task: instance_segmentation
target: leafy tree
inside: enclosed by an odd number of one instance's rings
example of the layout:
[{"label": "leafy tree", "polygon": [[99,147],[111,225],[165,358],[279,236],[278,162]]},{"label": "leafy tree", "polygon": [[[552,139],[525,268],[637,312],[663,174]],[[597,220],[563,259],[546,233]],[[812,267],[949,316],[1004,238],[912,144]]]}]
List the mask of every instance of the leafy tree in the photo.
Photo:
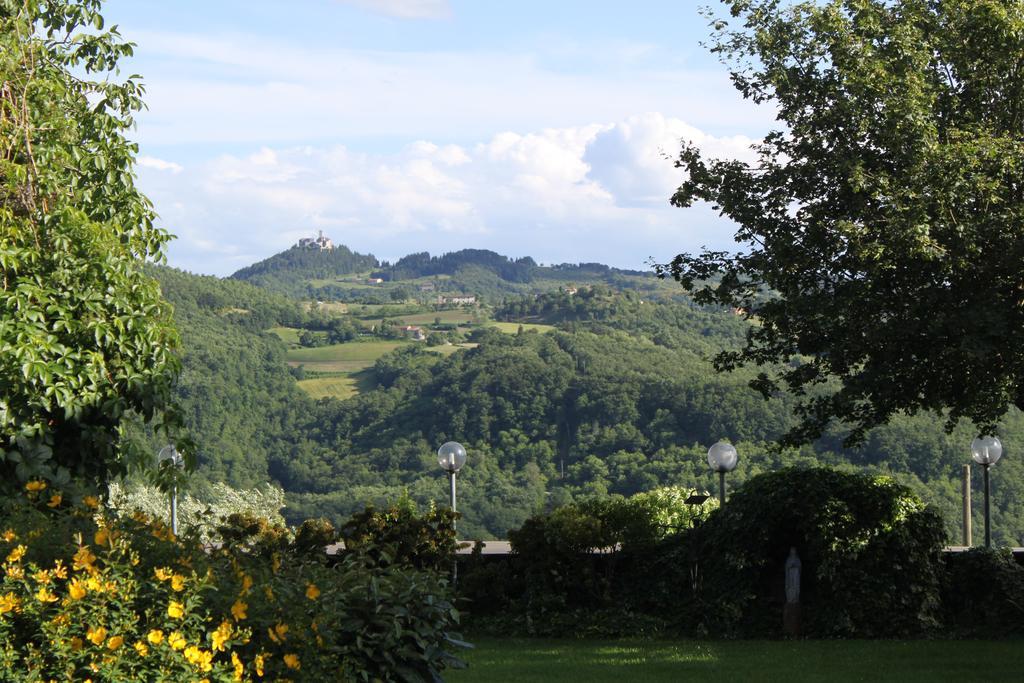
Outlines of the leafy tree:
[{"label": "leafy tree", "polygon": [[143,89],[136,75],[117,81],[117,61],[133,51],[114,29],[104,29],[99,0],[1,1],[0,6],[0,220],[0,465],[7,486],[37,476],[61,482],[75,476],[99,481],[126,468],[118,449],[119,423],[127,411],[136,411],[149,421],[167,406],[171,382],[178,367],[169,307],[162,301],[158,284],[141,271],[145,258],[160,259],[169,234],[153,225],[152,205],[134,186],[133,161],[138,147],[124,137],[141,105]]},{"label": "leafy tree", "polygon": [[853,426],[847,442],[854,443],[899,412],[946,411],[948,429],[964,417],[990,432],[1010,406],[1024,406],[1024,346],[1018,342],[1024,322],[1022,270],[1024,197],[1024,72],[1018,66],[1024,47],[1024,3],[1017,0],[871,0],[781,3],[777,0],[724,0],[732,16],[716,20],[712,50],[733,65],[732,80],[745,98],[776,107],[780,127],[754,146],[755,161],[708,159],[691,144],[683,147],[678,163],[689,175],[671,200],[677,207],[708,201],[739,226],[734,236],[746,251],[681,254],[660,269],[678,279],[699,300],[737,308],[759,323],[750,328],[744,348],[719,353],[714,364],[721,371],[752,363],[765,368],[752,384],[768,397],[784,387],[799,396],[801,424],[787,434],[789,443],[814,439],[836,418]]}]

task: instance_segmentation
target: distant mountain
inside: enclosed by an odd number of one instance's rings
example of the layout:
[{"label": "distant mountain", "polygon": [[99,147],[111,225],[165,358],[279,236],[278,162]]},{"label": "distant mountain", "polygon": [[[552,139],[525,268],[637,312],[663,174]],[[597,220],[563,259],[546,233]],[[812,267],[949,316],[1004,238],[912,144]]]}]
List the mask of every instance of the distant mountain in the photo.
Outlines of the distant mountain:
[{"label": "distant mountain", "polygon": [[[444,280],[423,288],[429,291],[470,294],[495,302],[510,295],[533,294],[557,288],[563,283],[582,284],[602,283],[621,289],[638,289],[647,279],[649,288],[655,279],[652,272],[623,270],[596,263],[563,264],[542,267],[530,255],[514,259],[489,250],[465,249],[434,256],[427,252],[410,254],[393,263],[380,262],[372,255],[359,254],[344,246],[321,250],[315,243],[307,246],[296,246],[234,273],[231,278],[246,281],[293,298],[371,303],[383,303],[393,298],[403,298],[410,293],[403,285],[424,285],[423,279]],[[393,297],[390,292],[399,289]]]},{"label": "distant mountain", "polygon": [[270,290],[296,297],[305,298],[308,293],[309,282],[313,280],[329,280],[359,272],[367,272],[379,267],[380,263],[373,255],[359,254],[342,245],[329,249],[324,249],[296,246],[231,274],[232,279],[243,280]]}]

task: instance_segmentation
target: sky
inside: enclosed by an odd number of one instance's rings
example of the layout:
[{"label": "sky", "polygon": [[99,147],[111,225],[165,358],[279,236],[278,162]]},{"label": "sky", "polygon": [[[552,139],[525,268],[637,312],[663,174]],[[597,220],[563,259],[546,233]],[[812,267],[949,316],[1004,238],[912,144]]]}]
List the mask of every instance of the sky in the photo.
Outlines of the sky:
[{"label": "sky", "polygon": [[541,263],[592,262],[641,269],[685,251],[732,246],[733,227],[707,206],[672,208],[668,198],[684,178],[672,163],[685,139],[715,156],[750,158],[749,145],[773,127],[773,112],[743,100],[731,86],[726,68],[700,44],[710,33],[698,2],[683,0],[515,0],[205,0],[107,0],[103,15],[138,47],[121,72],[142,74],[148,109],[140,114],[133,138],[139,143],[138,182],[160,214],[160,224],[178,237],[168,249],[169,264],[194,272],[225,276],[321,230],[338,244],[391,261],[414,251],[438,254],[463,248],[490,249],[512,257],[531,256]]}]

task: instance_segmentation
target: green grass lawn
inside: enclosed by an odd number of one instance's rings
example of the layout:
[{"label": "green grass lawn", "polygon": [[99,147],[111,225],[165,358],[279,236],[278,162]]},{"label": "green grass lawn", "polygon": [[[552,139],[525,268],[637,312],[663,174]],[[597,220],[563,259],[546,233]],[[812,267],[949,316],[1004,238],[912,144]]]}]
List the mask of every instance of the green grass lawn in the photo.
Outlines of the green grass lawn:
[{"label": "green grass lawn", "polygon": [[552,325],[533,323],[503,322],[492,322],[487,324],[487,326],[497,328],[504,333],[511,334],[516,334],[520,326],[526,331],[535,330],[541,333],[548,332],[555,329]]},{"label": "green grass lawn", "polygon": [[292,362],[361,361],[374,362],[381,356],[408,342],[384,340],[378,341],[360,341],[309,348],[290,349],[287,354],[287,361]]},{"label": "green grass lawn", "polygon": [[[382,340],[367,342],[352,342],[312,348],[293,348],[288,350],[286,358],[290,366],[302,366],[307,370],[327,375],[298,381],[298,386],[314,399],[332,396],[343,400],[374,387],[373,365],[379,357],[401,346],[415,342]],[[424,347],[427,351],[447,356],[463,348],[470,348],[476,344]],[[285,338],[279,330],[288,328],[274,328],[274,332]]]},{"label": "green grass lawn", "polygon": [[607,641],[585,640],[469,639],[476,647],[459,655],[471,665],[465,670],[444,671],[444,679],[453,683],[514,681],[608,683],[699,681],[824,681],[897,681],[904,683],[944,681],[1024,681],[1024,642],[1018,640],[996,641],[871,641],[867,640],[805,641]]},{"label": "green grass lawn", "polygon": [[276,335],[280,338],[287,344],[298,344],[299,342],[300,330],[295,328],[278,326],[269,329],[268,331]]}]

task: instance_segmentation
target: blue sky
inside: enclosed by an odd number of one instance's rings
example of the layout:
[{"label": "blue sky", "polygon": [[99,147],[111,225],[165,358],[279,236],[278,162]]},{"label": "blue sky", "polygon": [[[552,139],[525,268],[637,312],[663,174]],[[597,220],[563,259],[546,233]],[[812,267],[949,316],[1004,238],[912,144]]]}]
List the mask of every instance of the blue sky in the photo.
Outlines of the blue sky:
[{"label": "blue sky", "polygon": [[139,116],[139,184],[155,203],[163,224],[179,237],[169,250],[171,264],[196,272],[226,275],[320,230],[358,251],[390,260],[415,251],[441,252],[465,247],[486,248],[513,256],[530,255],[544,263],[595,261],[633,268],[705,245],[722,248],[731,244],[731,227],[705,207],[671,209],[667,199],[681,178],[669,160],[685,137],[717,155],[746,156],[749,144],[772,126],[772,113],[742,100],[731,88],[725,68],[698,44],[708,33],[697,2],[610,1],[304,0],[277,2],[109,0],[103,14],[139,47],[124,70],[144,75],[149,109]]}]

